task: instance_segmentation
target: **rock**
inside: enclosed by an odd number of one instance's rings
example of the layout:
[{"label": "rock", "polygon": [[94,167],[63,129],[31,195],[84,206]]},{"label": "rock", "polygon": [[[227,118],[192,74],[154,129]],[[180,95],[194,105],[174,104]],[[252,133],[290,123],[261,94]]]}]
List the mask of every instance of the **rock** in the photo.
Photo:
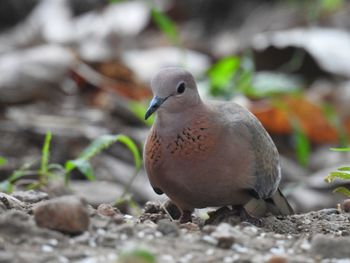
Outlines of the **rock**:
[{"label": "rock", "polygon": [[0,220],[0,231],[2,235],[6,236],[11,237],[15,235],[21,235],[26,233],[30,233],[30,229],[28,229],[28,223],[30,220],[30,218],[28,214],[18,211],[15,211],[15,210],[1,215]]},{"label": "rock", "polygon": [[116,216],[114,215],[120,214],[120,212],[118,208],[111,206],[113,205],[107,204],[100,204],[97,209],[97,213],[104,216],[111,217]]},{"label": "rock", "polygon": [[5,263],[12,263],[13,261],[14,255],[11,253],[7,251],[0,251],[0,262]]},{"label": "rock", "polygon": [[162,211],[162,209],[158,202],[150,201],[146,202],[146,203],[144,207],[144,212],[146,213],[150,213],[150,214],[154,213],[158,213]]},{"label": "rock", "polygon": [[178,226],[176,225],[177,224],[166,219],[162,219],[157,222],[158,226],[157,227],[158,231],[162,233],[162,234],[166,236],[170,236],[175,237],[179,235]]},{"label": "rock", "polygon": [[221,223],[216,229],[215,231],[211,233],[211,236],[215,238],[218,242],[217,241],[217,246],[224,249],[228,249],[231,248],[235,241],[235,238],[231,232],[232,227],[229,224],[225,223]]},{"label": "rock", "polygon": [[343,206],[343,210],[347,213],[349,213],[350,211],[350,199],[346,199],[345,201],[344,199],[342,206]]},{"label": "rock", "polygon": [[121,234],[125,234],[130,237],[134,235],[134,227],[131,225],[126,223],[124,224],[123,224],[117,227],[116,231]]},{"label": "rock", "polygon": [[87,207],[85,203],[80,199],[74,196],[63,196],[57,198],[39,203],[34,209],[34,216],[36,223],[38,226],[72,234],[78,234],[88,229],[89,223],[89,215]]},{"label": "rock", "polygon": [[269,260],[268,259],[267,263],[288,263],[288,259],[286,257],[277,255],[272,255],[274,256],[271,256]]},{"label": "rock", "polygon": [[323,258],[350,258],[350,252],[349,248],[350,246],[350,237],[336,237],[336,238],[328,235],[316,234],[312,240],[311,245],[311,254],[315,256],[320,256]]},{"label": "rock", "polygon": [[34,190],[31,190],[27,191],[17,191],[13,193],[12,192],[12,196],[23,202],[30,203],[36,203],[43,200],[47,200],[49,197],[47,193],[39,191]]},{"label": "rock", "polygon": [[10,195],[3,193],[0,192],[0,209],[5,211],[5,210],[9,209],[13,209],[22,210],[26,207],[25,203]]},{"label": "rock", "polygon": [[55,45],[44,45],[22,50],[18,50],[1,55],[0,64],[0,103],[18,103],[28,101],[35,99],[50,99],[52,95],[57,96],[56,99],[58,99],[60,95],[58,88],[65,78],[68,70],[74,63],[74,55],[66,48]]}]

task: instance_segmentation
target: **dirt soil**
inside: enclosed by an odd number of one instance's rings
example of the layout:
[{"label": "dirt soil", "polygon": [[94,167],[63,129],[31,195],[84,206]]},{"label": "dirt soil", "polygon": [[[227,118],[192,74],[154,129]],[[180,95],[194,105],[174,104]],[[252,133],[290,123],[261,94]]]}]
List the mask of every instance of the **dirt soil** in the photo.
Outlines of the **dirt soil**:
[{"label": "dirt soil", "polygon": [[[270,216],[261,220],[259,227],[246,222],[240,222],[236,217],[224,212],[211,219],[211,224],[205,224],[205,220],[195,216],[193,222],[181,225],[176,221],[170,220],[168,214],[157,204],[148,202],[140,218],[115,212],[104,215],[99,210],[89,207],[90,223],[88,230],[78,235],[69,235],[56,231],[38,227],[34,221],[33,210],[33,200],[26,202],[26,206],[19,207],[11,204],[5,197],[0,197],[0,263],[50,262],[113,263],[119,262],[140,263],[152,262],[139,260],[122,260],[120,256],[128,252],[141,249],[154,254],[158,262],[257,262],[268,262],[272,263],[287,262],[350,262],[350,214],[334,208],[283,217]],[[34,201],[39,202],[40,198]]]}]

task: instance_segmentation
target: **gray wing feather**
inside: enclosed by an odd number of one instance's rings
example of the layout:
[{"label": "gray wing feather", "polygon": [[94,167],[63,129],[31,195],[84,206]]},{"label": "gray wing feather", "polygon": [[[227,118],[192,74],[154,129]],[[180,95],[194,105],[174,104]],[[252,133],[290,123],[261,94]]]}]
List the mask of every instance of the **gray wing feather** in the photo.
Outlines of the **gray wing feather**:
[{"label": "gray wing feather", "polygon": [[241,138],[249,140],[249,144],[254,155],[254,170],[255,183],[253,188],[262,200],[263,199],[269,198],[276,192],[281,178],[281,174],[279,162],[279,155],[276,147],[270,136],[257,118],[246,109],[235,103],[222,103],[217,105],[219,112],[225,112],[229,114],[220,115],[226,120],[224,120],[231,128],[235,130],[235,134],[239,134]]}]

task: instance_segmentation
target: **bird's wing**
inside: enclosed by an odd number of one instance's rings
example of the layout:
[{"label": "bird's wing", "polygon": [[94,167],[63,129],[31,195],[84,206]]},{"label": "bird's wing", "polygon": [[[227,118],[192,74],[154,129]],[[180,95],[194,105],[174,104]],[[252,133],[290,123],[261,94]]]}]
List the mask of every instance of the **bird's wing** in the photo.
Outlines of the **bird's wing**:
[{"label": "bird's wing", "polygon": [[277,149],[270,136],[257,118],[246,109],[235,103],[222,103],[216,106],[222,119],[222,120],[232,136],[239,136],[241,140],[247,140],[247,146],[254,156],[254,160],[253,177],[255,178],[255,182],[251,190],[255,191],[262,200],[271,197],[276,191],[280,181],[281,175],[279,163],[279,157]]}]

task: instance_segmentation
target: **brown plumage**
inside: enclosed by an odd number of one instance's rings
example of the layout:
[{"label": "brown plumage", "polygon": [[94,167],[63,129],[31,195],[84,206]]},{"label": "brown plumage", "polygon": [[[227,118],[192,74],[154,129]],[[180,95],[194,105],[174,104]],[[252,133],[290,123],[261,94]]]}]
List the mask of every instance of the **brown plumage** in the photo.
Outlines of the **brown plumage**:
[{"label": "brown plumage", "polygon": [[268,213],[287,215],[293,212],[289,204],[278,189],[281,176],[277,150],[269,135],[258,120],[246,109],[232,102],[216,102],[204,103],[199,96],[195,82],[191,74],[184,70],[177,68],[169,68],[161,71],[154,77],[151,84],[154,97],[146,114],[146,118],[156,111],[156,118],[146,142],[144,152],[145,165],[150,182],[156,192],[160,194],[164,192],[183,212],[181,223],[190,220],[190,215],[194,208],[231,205],[237,207],[246,205],[249,213],[255,216],[262,216]]}]

